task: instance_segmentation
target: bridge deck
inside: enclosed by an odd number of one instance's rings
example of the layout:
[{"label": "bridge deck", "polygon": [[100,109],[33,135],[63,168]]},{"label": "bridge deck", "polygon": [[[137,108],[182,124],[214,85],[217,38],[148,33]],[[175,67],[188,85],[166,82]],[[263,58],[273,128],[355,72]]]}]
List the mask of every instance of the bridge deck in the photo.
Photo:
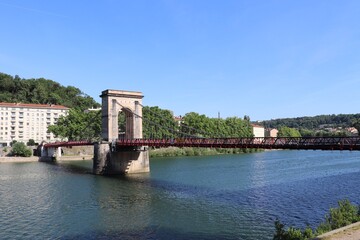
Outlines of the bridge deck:
[{"label": "bridge deck", "polygon": [[[179,147],[194,147],[217,148],[249,148],[272,149],[295,149],[332,150],[360,150],[360,137],[282,137],[274,138],[269,137],[265,138],[186,138],[164,139],[120,139],[116,141],[117,147],[136,147],[140,146],[161,147],[168,147],[172,146]],[[76,146],[93,145],[93,143],[88,141],[77,141],[75,142],[59,142],[46,144],[45,147],[67,147]]]}]

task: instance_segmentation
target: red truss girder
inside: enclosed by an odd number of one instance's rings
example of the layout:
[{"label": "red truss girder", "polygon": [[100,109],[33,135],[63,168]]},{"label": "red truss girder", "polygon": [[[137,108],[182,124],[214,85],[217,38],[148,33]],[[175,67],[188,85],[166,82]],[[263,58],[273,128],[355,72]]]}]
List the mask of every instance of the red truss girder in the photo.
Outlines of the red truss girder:
[{"label": "red truss girder", "polygon": [[175,146],[178,147],[198,147],[221,148],[251,148],[274,149],[297,149],[330,150],[360,150],[360,137],[286,137],[272,138],[269,137],[265,138],[186,138],[164,139],[122,139],[117,141],[117,147],[133,147],[140,146],[163,147]]},{"label": "red truss girder", "polygon": [[[140,146],[161,147],[168,147],[172,146],[181,147],[197,147],[220,148],[250,148],[273,149],[302,149],[325,150],[360,150],[360,137],[286,137],[272,138],[268,137],[266,138],[186,138],[164,139],[125,139],[117,140],[116,145],[119,147],[136,147]],[[95,143],[88,141],[71,141],[67,142],[57,142],[44,144],[45,148],[54,147],[62,147],[83,146],[92,145]]]},{"label": "red truss girder", "polygon": [[44,145],[45,148],[54,147],[64,147],[81,146],[86,146],[93,145],[93,142],[87,141],[71,141],[67,142],[62,142],[48,143]]}]

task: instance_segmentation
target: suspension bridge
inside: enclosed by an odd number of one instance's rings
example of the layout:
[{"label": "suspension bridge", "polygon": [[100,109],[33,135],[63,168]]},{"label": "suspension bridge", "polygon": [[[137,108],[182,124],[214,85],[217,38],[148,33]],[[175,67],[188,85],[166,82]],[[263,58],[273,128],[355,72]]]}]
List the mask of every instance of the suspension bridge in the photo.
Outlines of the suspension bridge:
[{"label": "suspension bridge", "polygon": [[[143,97],[142,93],[136,92],[113,90],[105,90],[100,97],[102,97],[102,142],[80,141],[75,141],[48,143],[44,145],[44,156],[56,155],[59,148],[64,147],[94,145],[94,173],[101,174],[105,172],[128,173],[146,172],[150,171],[149,166],[149,158],[147,150],[148,147],[187,147],[210,148],[246,148],[269,149],[320,150],[360,150],[360,137],[268,137],[262,138],[254,137],[232,138],[223,137],[219,138],[211,138],[199,137],[199,135],[207,135],[207,134],[194,128],[190,128],[191,131],[181,131],[178,129],[167,128],[159,124],[143,118],[141,101]],[[143,138],[142,129],[142,122],[146,120],[148,124],[154,125],[158,128],[164,128],[170,132],[172,136],[161,139],[147,139]],[[119,138],[118,112],[123,112],[125,115],[125,133]],[[197,132],[198,135],[190,134],[187,132]]]}]

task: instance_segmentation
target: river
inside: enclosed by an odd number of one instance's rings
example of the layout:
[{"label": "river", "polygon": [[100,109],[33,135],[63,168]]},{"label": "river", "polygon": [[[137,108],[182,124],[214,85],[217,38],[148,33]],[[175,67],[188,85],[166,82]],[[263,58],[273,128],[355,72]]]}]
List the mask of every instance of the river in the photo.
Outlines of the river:
[{"label": "river", "polygon": [[0,239],[7,239],[215,239],[272,239],[274,231],[274,221],[278,218],[288,226],[293,225],[300,227],[308,225],[314,228],[321,222],[330,207],[336,207],[338,200],[346,198],[359,205],[360,195],[360,152],[336,151],[268,151],[258,153],[231,155],[188,157],[160,158],[150,160],[151,172],[147,174],[109,177],[91,175],[92,161],[48,163],[0,163]]}]

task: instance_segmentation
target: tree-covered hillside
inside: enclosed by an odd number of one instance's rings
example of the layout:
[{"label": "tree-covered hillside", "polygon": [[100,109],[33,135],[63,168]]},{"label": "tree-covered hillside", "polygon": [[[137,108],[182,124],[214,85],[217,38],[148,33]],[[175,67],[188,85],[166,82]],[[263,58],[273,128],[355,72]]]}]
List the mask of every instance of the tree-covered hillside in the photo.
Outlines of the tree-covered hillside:
[{"label": "tree-covered hillside", "polygon": [[281,126],[285,126],[293,128],[314,130],[329,127],[334,127],[332,128],[341,127],[351,127],[356,120],[360,119],[360,114],[340,114],[336,115],[322,115],[311,117],[307,117],[289,118],[269,120],[263,122],[264,126],[268,128],[280,128]]},{"label": "tree-covered hillside", "polygon": [[42,78],[36,79],[22,79],[18,76],[12,77],[11,75],[0,73],[0,102],[19,102],[24,103],[47,104],[52,104],[63,105],[70,108],[74,108],[82,110],[93,107],[99,107],[100,105],[91,97],[85,94],[76,87],[70,86],[65,87],[54,81]]}]

